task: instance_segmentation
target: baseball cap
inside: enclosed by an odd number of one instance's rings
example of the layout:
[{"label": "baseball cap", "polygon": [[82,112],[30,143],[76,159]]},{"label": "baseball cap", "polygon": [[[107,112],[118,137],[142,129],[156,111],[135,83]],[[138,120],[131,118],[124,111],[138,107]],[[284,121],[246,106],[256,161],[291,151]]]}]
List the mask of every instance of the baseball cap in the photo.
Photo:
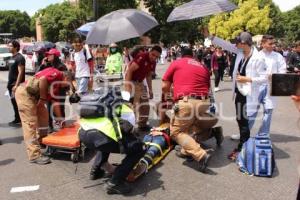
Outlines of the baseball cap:
[{"label": "baseball cap", "polygon": [[241,32],[240,35],[235,38],[232,42],[236,44],[241,43],[247,44],[251,46],[253,42],[252,41],[252,37],[250,33],[246,32]]},{"label": "baseball cap", "polygon": [[54,55],[58,57],[60,56],[60,53],[57,49],[54,48],[50,49],[47,53],[46,51],[46,56],[50,55]]}]

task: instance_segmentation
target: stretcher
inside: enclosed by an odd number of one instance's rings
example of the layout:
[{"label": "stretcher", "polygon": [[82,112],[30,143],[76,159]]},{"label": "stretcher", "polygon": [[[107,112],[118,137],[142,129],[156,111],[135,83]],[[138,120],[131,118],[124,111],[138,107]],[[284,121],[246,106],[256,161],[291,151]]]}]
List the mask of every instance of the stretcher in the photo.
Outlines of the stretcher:
[{"label": "stretcher", "polygon": [[47,136],[42,139],[42,144],[46,145],[47,149],[47,153],[51,156],[55,153],[64,153],[71,154],[71,160],[74,162],[78,162],[79,158],[83,158],[84,156],[85,147],[80,141],[78,135],[78,131],[80,127],[80,125],[75,121],[65,121],[62,129]]},{"label": "stretcher", "polygon": [[[174,146],[169,135],[169,123],[165,123],[158,127],[153,129],[150,134],[145,136],[144,139],[145,144],[148,146],[147,150],[144,156],[137,164],[131,172],[127,178],[127,181],[132,182],[133,182],[141,176],[147,173],[151,169],[163,160],[173,148]],[[164,138],[164,144],[162,144],[162,141],[157,142],[157,140],[153,139],[152,141],[148,141],[151,136],[152,138],[162,136],[161,138]],[[153,150],[154,149],[156,149],[156,154],[154,157]],[[165,145],[164,149],[163,145]]]}]

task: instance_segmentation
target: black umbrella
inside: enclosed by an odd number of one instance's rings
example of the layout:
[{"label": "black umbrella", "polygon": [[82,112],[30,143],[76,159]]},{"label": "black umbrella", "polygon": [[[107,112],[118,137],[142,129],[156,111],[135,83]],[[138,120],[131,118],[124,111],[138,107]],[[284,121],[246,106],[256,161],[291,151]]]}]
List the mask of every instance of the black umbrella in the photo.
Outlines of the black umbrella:
[{"label": "black umbrella", "polygon": [[122,10],[117,10],[110,13],[98,19],[89,32],[87,36],[87,41],[86,39],[87,44],[102,44],[106,45],[111,43],[120,41],[136,37],[142,36],[146,32],[158,25],[158,23],[153,16],[145,12],[139,10],[133,9],[120,9]]},{"label": "black umbrella", "polygon": [[48,49],[55,48],[56,45],[54,43],[47,41],[42,41],[40,42],[35,42],[33,47],[33,51],[50,50]]},{"label": "black umbrella", "polygon": [[183,4],[182,5],[177,7],[172,11],[168,17],[167,22],[186,20],[188,20],[202,17],[217,14],[222,12],[231,11],[237,8],[237,6],[227,0],[193,0],[193,1]]}]

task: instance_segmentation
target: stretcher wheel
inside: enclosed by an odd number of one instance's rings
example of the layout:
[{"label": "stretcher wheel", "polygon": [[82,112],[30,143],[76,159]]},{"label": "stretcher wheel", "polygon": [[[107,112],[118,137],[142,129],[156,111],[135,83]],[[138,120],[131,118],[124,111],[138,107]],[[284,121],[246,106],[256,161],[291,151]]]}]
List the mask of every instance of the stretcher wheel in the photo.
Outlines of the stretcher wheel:
[{"label": "stretcher wheel", "polygon": [[76,152],[71,154],[71,160],[74,162],[72,163],[77,163],[79,159],[79,154]]}]

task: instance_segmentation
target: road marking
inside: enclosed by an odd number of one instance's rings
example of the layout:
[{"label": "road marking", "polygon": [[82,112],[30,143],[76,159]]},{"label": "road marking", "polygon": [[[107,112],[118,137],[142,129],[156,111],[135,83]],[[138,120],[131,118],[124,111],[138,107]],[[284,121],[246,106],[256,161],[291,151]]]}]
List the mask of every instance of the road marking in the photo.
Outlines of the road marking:
[{"label": "road marking", "polygon": [[26,192],[29,191],[35,191],[39,189],[39,185],[33,185],[35,186],[30,186],[16,187],[11,188],[10,193]]}]

